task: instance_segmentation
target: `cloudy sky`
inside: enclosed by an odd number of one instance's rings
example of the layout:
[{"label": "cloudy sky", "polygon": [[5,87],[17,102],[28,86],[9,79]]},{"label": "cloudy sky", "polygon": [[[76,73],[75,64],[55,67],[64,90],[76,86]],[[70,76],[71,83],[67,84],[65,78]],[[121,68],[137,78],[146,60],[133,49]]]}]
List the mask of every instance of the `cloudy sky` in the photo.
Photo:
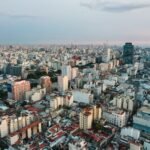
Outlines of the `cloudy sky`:
[{"label": "cloudy sky", "polygon": [[141,43],[146,44],[150,43],[150,0],[0,0],[0,44],[30,44],[65,43],[101,43],[105,42],[112,43],[123,43],[127,41],[131,41],[137,43],[137,44]]}]

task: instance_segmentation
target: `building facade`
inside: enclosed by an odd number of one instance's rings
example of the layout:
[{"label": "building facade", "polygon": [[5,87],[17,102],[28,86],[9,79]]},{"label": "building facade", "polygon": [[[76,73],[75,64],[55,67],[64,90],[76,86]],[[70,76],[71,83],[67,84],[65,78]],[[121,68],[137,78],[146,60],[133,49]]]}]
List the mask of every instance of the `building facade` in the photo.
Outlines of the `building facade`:
[{"label": "building facade", "polygon": [[13,99],[16,100],[23,100],[24,99],[24,95],[26,91],[30,91],[31,89],[30,82],[28,81],[23,80],[21,81],[15,81],[13,85],[12,86],[12,91]]},{"label": "building facade", "polygon": [[123,60],[124,64],[132,64],[133,62],[134,46],[133,47],[132,43],[125,43],[124,47],[123,48]]}]

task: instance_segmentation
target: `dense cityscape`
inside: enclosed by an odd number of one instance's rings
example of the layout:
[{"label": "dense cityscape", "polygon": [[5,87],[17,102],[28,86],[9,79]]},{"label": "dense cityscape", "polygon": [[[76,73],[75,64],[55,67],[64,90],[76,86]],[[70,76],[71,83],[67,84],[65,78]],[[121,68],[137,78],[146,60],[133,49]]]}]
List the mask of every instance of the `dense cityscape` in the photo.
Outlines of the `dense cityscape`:
[{"label": "dense cityscape", "polygon": [[51,45],[39,46],[1,45],[0,48],[0,149],[17,150],[107,150],[150,150],[150,48],[136,46],[134,43],[128,42],[121,46],[111,46],[107,44],[97,45]]},{"label": "dense cityscape", "polygon": [[0,150],[150,150],[150,18],[150,0],[1,0],[0,3]]}]

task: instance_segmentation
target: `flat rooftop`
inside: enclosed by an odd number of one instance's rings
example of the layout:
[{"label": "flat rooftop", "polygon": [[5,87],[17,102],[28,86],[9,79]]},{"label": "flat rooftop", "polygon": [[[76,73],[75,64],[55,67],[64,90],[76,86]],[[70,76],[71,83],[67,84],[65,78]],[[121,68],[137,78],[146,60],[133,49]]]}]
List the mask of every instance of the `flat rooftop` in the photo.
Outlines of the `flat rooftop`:
[{"label": "flat rooftop", "polygon": [[150,114],[150,107],[148,106],[144,106],[140,108],[139,111],[140,112],[141,112],[145,113]]}]

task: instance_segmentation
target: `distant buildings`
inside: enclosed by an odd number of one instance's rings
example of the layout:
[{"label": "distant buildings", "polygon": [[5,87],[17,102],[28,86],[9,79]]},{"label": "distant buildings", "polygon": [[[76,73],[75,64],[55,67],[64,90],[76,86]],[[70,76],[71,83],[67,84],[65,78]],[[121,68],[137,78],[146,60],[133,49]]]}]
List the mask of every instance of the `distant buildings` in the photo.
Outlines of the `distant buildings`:
[{"label": "distant buildings", "polygon": [[6,64],[6,67],[4,69],[4,73],[7,74],[17,76],[21,76],[22,74],[22,66],[17,64],[17,65],[10,64]]},{"label": "distant buildings", "polygon": [[132,43],[125,43],[124,47],[123,48],[123,62],[126,64],[132,64],[133,62],[134,46],[133,47]]},{"label": "distant buildings", "polygon": [[9,131],[8,122],[8,116],[4,116],[0,118],[0,137],[2,138],[8,135]]},{"label": "distant buildings", "polygon": [[[103,149],[121,149],[140,150],[143,148],[150,150],[150,87],[150,75],[149,62],[150,50],[145,50],[141,47],[137,47],[135,52],[132,43],[126,43],[122,55],[121,46],[113,46],[107,47],[98,45],[74,46],[69,45],[36,47],[24,47],[20,46],[16,47],[0,47],[0,136],[0,147],[6,144],[11,149],[37,149],[41,150],[48,149],[90,150]],[[20,70],[23,70],[21,77]],[[23,79],[30,79],[28,80],[21,80]],[[51,78],[53,82],[51,85]]]},{"label": "distant buildings", "polygon": [[106,49],[102,58],[103,62],[109,62],[111,59],[112,58],[111,53],[111,49],[109,47],[107,50]]}]

